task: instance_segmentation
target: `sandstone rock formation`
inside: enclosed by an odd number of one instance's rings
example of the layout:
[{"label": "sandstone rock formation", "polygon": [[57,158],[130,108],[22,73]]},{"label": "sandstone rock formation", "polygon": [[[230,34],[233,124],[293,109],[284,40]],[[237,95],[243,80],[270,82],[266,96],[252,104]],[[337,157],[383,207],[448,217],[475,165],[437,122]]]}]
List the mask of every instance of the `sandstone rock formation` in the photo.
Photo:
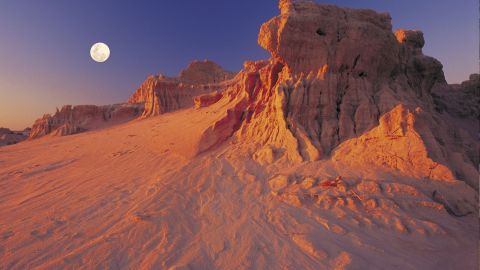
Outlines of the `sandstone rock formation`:
[{"label": "sandstone rock formation", "polygon": [[224,70],[221,66],[216,63],[212,61],[207,60],[201,61],[195,60],[188,65],[188,67],[180,72],[179,79],[182,83],[187,84],[210,84],[219,83],[231,79],[235,76],[235,73]]},{"label": "sandstone rock formation", "polygon": [[39,138],[48,134],[63,136],[77,133],[102,126],[124,122],[140,116],[145,117],[152,116],[179,109],[194,106],[194,97],[204,94],[210,94],[215,95],[215,91],[220,91],[226,88],[228,84],[228,80],[233,78],[235,74],[225,70],[212,61],[205,60],[203,61],[194,61],[184,70],[180,74],[178,78],[171,78],[163,75],[149,76],[133,94],[129,99],[127,104],[108,105],[106,106],[84,105],[76,106],[66,105],[56,112],[53,116],[48,114],[37,120],[34,124],[29,139]]},{"label": "sandstone rock formation", "polygon": [[145,103],[145,109],[142,115],[144,117],[153,116],[183,108],[189,107],[194,105],[194,97],[200,95],[220,90],[225,88],[224,82],[233,78],[235,74],[231,72],[226,71],[217,64],[211,61],[206,60],[204,61],[193,61],[185,70],[181,71],[179,77],[172,78],[163,75],[149,76],[135,92],[130,98],[128,102],[132,104],[137,103]]},{"label": "sandstone rock formation", "polygon": [[461,83],[460,86],[463,91],[471,94],[476,96],[476,97],[480,96],[480,74],[471,74],[469,78],[469,80],[467,80]]},{"label": "sandstone rock formation", "polygon": [[49,134],[61,136],[78,133],[83,131],[120,123],[125,122],[139,116],[143,109],[143,105],[121,104],[114,105],[99,106],[91,105],[84,105],[74,106],[68,105],[64,106],[53,115],[47,114],[34,122],[29,138],[32,139],[38,138]]},{"label": "sandstone rock formation", "polygon": [[435,102],[437,107],[437,110],[441,112],[445,111],[454,117],[459,118],[469,118],[478,119],[480,116],[480,74],[472,74],[469,79],[459,84],[449,85],[451,86],[437,89],[434,93]]},{"label": "sandstone rock formation", "polygon": [[357,165],[358,168],[365,166],[373,166],[381,168],[394,168],[399,174],[408,176],[419,179],[428,178],[449,181],[453,181],[455,178],[448,167],[440,163],[433,161],[425,143],[415,126],[422,125],[426,123],[419,123],[417,116],[422,113],[420,109],[417,111],[411,111],[400,104],[391,111],[385,114],[380,118],[378,126],[357,138],[351,139],[340,145],[335,151],[332,158],[336,160],[348,161],[351,164]]},{"label": "sandstone rock formation", "polygon": [[343,141],[359,135],[375,126],[380,116],[389,111],[399,103],[408,104],[424,103],[428,105],[431,99],[429,94],[434,84],[445,82],[440,63],[432,58],[424,56],[421,52],[423,37],[421,32],[399,30],[395,36],[391,31],[390,17],[386,14],[379,14],[369,10],[359,10],[343,9],[332,6],[322,6],[307,2],[293,3],[293,11],[285,12],[263,25],[260,31],[259,44],[271,52],[274,59],[286,67],[281,73],[285,84],[280,88],[285,94],[287,118],[305,131],[322,154],[327,155]]},{"label": "sandstone rock formation", "polygon": [[[460,178],[472,186],[477,186],[478,142],[474,139],[479,130],[471,128],[478,117],[478,87],[479,75],[474,75],[460,86],[449,86],[445,80],[441,62],[422,53],[425,42],[422,31],[401,29],[393,33],[390,15],[369,10],[341,8],[330,5],[320,5],[307,1],[280,0],[280,14],[262,25],[257,42],[272,55],[271,59],[245,62],[244,67],[236,76],[210,61],[194,61],[176,78],[160,75],[148,77],[129,99],[127,103],[144,105],[142,118],[193,106],[199,110],[220,103],[222,107],[219,120],[205,129],[195,150],[197,154],[217,147],[232,137],[272,153],[266,156],[258,151],[253,154],[263,164],[279,159],[298,162],[332,158],[353,165],[363,162],[393,172],[401,172],[414,177],[422,177],[449,181]],[[49,134],[71,134],[87,129],[89,124],[110,114],[109,109],[85,106],[76,108],[67,107],[53,116],[46,116],[35,123],[30,138]],[[126,107],[129,115],[136,115],[138,107]]]},{"label": "sandstone rock formation", "polygon": [[[366,10],[352,10],[297,1],[281,0],[279,16],[263,25],[258,41],[273,54],[271,59],[245,62],[243,69],[235,78],[221,83],[215,81],[222,76],[185,72],[189,84],[176,77],[152,76],[133,94],[130,105],[64,107],[54,115],[37,120],[33,134],[66,134],[124,121],[142,113],[143,103],[147,104],[144,117],[195,105],[189,108],[103,130],[68,137],[32,141],[0,149],[0,269],[94,269],[101,268],[154,269],[478,269],[478,191],[474,189],[478,183],[478,143],[462,125],[478,125],[467,110],[463,116],[450,108],[449,96],[458,94],[444,80],[440,62],[422,54],[423,38],[421,31],[400,30],[393,34],[388,15]],[[472,82],[457,87],[470,94]],[[461,97],[455,107],[466,101]]]},{"label": "sandstone rock formation", "polygon": [[29,130],[28,128],[23,131],[11,131],[10,129],[6,128],[0,128],[0,146],[10,145],[18,143],[28,138]]},{"label": "sandstone rock formation", "polygon": [[[234,103],[225,117],[206,132],[203,149],[209,149],[235,134],[246,141],[283,149],[286,157],[292,161],[313,160],[330,157],[333,150],[352,138],[360,138],[354,143],[348,142],[350,154],[341,151],[333,157],[349,162],[366,151],[390,148],[389,159],[404,158],[402,168],[390,162],[383,163],[381,155],[371,156],[371,163],[395,171],[410,170],[409,175],[450,180],[455,178],[464,180],[472,186],[478,185],[476,180],[478,159],[478,144],[468,133],[458,129],[449,129],[449,122],[438,113],[432,96],[433,92],[449,87],[445,80],[440,61],[421,53],[424,41],[422,32],[402,29],[393,33],[389,15],[368,10],[349,9],[303,1],[280,1],[280,15],[261,26],[258,43],[273,55],[269,60],[245,63],[244,68],[236,77],[236,83],[222,92],[223,98]],[[220,99],[216,96],[200,99],[199,103],[210,104]],[[382,142],[377,146],[367,146],[369,138],[377,138]],[[401,140],[391,140],[389,132],[399,132]],[[410,148],[416,151],[415,156],[409,153]],[[400,130],[389,130],[395,127]]]}]

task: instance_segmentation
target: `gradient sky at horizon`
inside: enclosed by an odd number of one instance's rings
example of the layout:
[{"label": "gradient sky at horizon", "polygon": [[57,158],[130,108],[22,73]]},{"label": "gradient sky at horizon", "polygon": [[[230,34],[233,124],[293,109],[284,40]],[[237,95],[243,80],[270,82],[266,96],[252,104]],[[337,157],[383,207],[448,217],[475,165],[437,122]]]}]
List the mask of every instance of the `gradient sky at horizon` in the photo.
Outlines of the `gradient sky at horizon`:
[{"label": "gradient sky at horizon", "polygon": [[[194,59],[211,59],[230,70],[239,71],[244,61],[268,58],[269,54],[257,45],[257,36],[260,25],[278,13],[277,0],[253,0],[231,1],[226,0],[142,1],[125,0],[75,1],[46,0],[40,1],[17,0],[13,1],[0,0],[0,126],[18,130],[32,125],[33,121],[45,113],[51,113],[64,104],[108,104],[124,102],[149,74],[163,73],[169,75],[175,75]],[[478,4],[476,0],[410,0],[396,1],[374,0],[317,0],[342,6],[367,8],[389,12],[393,19],[393,28],[421,29],[424,33],[426,41],[424,53],[439,59],[443,64],[448,83],[458,83],[468,78],[469,74],[479,72]],[[103,64],[93,62],[89,55],[90,45],[99,41],[107,43],[112,51],[111,58]]]}]

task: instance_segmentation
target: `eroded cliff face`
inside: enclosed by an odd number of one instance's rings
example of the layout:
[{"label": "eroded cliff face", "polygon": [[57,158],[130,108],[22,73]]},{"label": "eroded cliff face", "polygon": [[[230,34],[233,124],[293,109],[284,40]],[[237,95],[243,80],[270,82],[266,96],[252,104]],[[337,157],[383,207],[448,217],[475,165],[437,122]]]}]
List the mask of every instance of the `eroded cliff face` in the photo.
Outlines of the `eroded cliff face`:
[{"label": "eroded cliff face", "polygon": [[18,143],[28,138],[28,135],[30,131],[28,128],[22,131],[13,131],[7,128],[4,128],[0,127],[0,146],[10,145]]},{"label": "eroded cliff face", "polygon": [[435,103],[438,111],[441,112],[446,112],[453,117],[463,119],[470,119],[468,118],[478,119],[480,116],[480,74],[471,74],[468,80],[465,81],[460,84],[455,84],[445,87],[437,89],[433,94]]},{"label": "eroded cliff face", "polygon": [[327,155],[340,143],[361,134],[377,125],[379,117],[389,111],[399,103],[415,106],[421,105],[429,107],[431,102],[431,90],[438,84],[445,84],[441,64],[434,59],[423,55],[421,49],[424,45],[423,34],[418,31],[400,30],[392,34],[391,20],[388,14],[380,14],[370,10],[355,10],[304,2],[296,2],[286,11],[282,9],[280,16],[274,18],[262,26],[259,35],[259,44],[271,52],[274,59],[284,65],[282,90],[287,98],[286,117],[302,127],[322,153]]},{"label": "eroded cliff face", "polygon": [[99,106],[91,105],[81,105],[77,106],[65,105],[53,115],[47,114],[41,118],[36,120],[29,135],[30,140],[47,135],[60,136],[70,135],[92,129],[125,122],[133,119],[139,116],[143,109],[143,105],[135,104],[118,104],[114,105]]},{"label": "eroded cliff face", "polygon": [[182,83],[189,84],[213,84],[222,82],[231,79],[235,76],[234,72],[224,70],[221,66],[214,62],[209,60],[205,60],[201,61],[195,60],[188,65],[186,69],[182,70],[179,75],[179,79]]},{"label": "eroded cliff face", "polygon": [[[295,163],[330,158],[348,165],[370,166],[416,178],[427,178],[448,181],[461,178],[473,187],[478,187],[478,142],[474,139],[479,130],[471,130],[470,126],[477,126],[478,110],[472,109],[479,100],[467,98],[478,91],[478,76],[474,76],[460,86],[450,86],[445,82],[441,62],[422,53],[425,42],[421,31],[401,29],[393,32],[390,15],[369,10],[341,8],[330,5],[321,5],[310,2],[282,0],[279,5],[280,14],[261,26],[258,43],[273,55],[267,60],[245,62],[243,69],[236,76],[210,61],[195,61],[174,78],[161,75],[148,77],[128,101],[134,110],[127,115],[136,115],[140,105],[142,117],[153,116],[180,109],[194,106],[199,109],[220,104],[219,120],[204,130],[198,143],[193,151],[198,154],[219,146],[231,138],[238,142],[252,144],[253,156],[272,162],[279,159]],[[84,106],[64,109],[53,116],[46,116],[36,122],[30,137],[34,138],[47,134],[71,134],[87,129],[89,124],[105,118],[106,110],[101,108]],[[447,102],[453,94],[455,103]]]},{"label": "eroded cliff face", "polygon": [[107,106],[83,105],[75,106],[65,105],[53,115],[47,114],[36,120],[32,128],[29,138],[33,139],[48,135],[65,136],[105,126],[122,123],[140,117],[149,117],[184,108],[193,106],[195,96],[225,89],[228,85],[228,80],[232,79],[235,74],[224,70],[221,66],[211,61],[205,60],[203,61],[194,61],[184,70],[180,74],[178,78],[173,78],[162,75],[149,76],[129,99],[127,104],[105,105]]},{"label": "eroded cliff face", "polygon": [[[225,118],[209,130],[204,149],[217,145],[226,138],[225,134],[234,134],[249,142],[256,142],[260,145],[269,145],[280,152],[288,159],[295,161],[305,161],[331,157],[337,147],[348,150],[337,151],[334,157],[347,163],[354,163],[361,160],[367,165],[385,167],[395,171],[402,170],[413,177],[423,177],[447,180],[455,178],[463,179],[473,186],[478,184],[476,180],[478,156],[472,149],[478,149],[478,144],[466,131],[449,129],[449,122],[438,114],[432,96],[432,92],[448,87],[439,61],[422,53],[424,43],[423,32],[403,29],[393,32],[389,15],[368,10],[348,9],[302,1],[280,1],[280,15],[261,25],[258,43],[272,54],[272,58],[264,61],[246,62],[244,68],[236,77],[237,82],[221,93],[222,97],[213,100],[229,99],[235,104]],[[404,129],[398,137],[402,140],[391,139],[381,126],[398,127]],[[405,170],[391,162],[383,162],[383,155],[403,157]],[[389,115],[398,115],[394,123],[385,124],[382,120]],[[421,154],[410,155],[407,149],[421,149]],[[363,138],[354,142],[342,147],[342,143],[354,138]],[[378,154],[378,149],[391,149],[389,153]],[[375,142],[366,138],[377,137],[378,145],[369,145]],[[207,103],[212,103],[212,95],[204,98]],[[223,135],[211,136],[212,131]]]},{"label": "eroded cliff face", "polygon": [[145,103],[145,108],[142,117],[148,117],[158,115],[183,108],[189,107],[194,105],[194,97],[200,95],[223,89],[227,86],[223,83],[233,78],[236,73],[225,71],[221,66],[211,61],[205,60],[203,61],[193,61],[185,70],[181,71],[179,77],[168,77],[163,75],[149,76],[128,100],[130,104],[139,103]]}]

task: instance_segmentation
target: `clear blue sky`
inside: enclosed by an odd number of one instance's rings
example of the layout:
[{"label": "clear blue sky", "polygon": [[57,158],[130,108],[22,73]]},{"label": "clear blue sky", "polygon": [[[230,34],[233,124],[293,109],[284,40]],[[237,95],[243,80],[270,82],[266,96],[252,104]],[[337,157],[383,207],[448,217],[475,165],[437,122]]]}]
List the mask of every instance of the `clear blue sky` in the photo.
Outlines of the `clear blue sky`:
[{"label": "clear blue sky", "polygon": [[[0,125],[20,130],[30,125],[44,113],[54,112],[56,107],[66,104],[111,104],[125,101],[147,75],[161,72],[168,75],[175,75],[193,59],[211,59],[231,70],[239,70],[245,60],[268,58],[268,54],[256,44],[259,25],[278,14],[277,0],[207,0],[203,1],[193,0],[176,1],[168,0],[145,1],[97,0],[68,1],[52,0],[0,0]],[[321,2],[353,7],[371,8],[380,11],[387,11],[392,15],[394,28],[420,29],[424,31],[426,40],[425,53],[435,57],[443,63],[447,79],[450,83],[459,82],[467,78],[470,73],[478,72],[479,47],[478,40],[478,0],[328,0]],[[89,56],[90,45],[101,40],[109,45],[112,52],[111,58],[105,63],[99,64],[92,61]]]}]

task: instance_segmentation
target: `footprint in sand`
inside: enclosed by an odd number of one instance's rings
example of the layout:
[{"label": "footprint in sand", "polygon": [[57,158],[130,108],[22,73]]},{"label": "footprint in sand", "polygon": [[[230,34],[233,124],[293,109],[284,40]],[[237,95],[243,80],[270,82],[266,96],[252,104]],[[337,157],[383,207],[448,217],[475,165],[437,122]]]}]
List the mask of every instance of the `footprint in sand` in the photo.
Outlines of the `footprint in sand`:
[{"label": "footprint in sand", "polygon": [[1,235],[1,238],[4,240],[6,240],[15,234],[14,233],[13,231],[5,231],[7,232],[3,232]]},{"label": "footprint in sand", "polygon": [[42,232],[38,230],[34,230],[30,232],[30,235],[38,239],[44,239],[48,237],[49,235],[50,237],[51,232],[47,230],[46,232],[42,233]]},{"label": "footprint in sand", "polygon": [[30,235],[38,239],[42,239],[42,240],[51,236],[54,232],[54,231],[63,226],[67,223],[66,222],[65,220],[61,218],[51,218],[49,222],[49,224],[44,232],[38,229],[32,230],[30,233]]},{"label": "footprint in sand", "polygon": [[132,215],[132,219],[137,222],[147,221],[150,220],[151,216],[150,214],[142,212],[137,212]]},{"label": "footprint in sand", "polygon": [[28,177],[33,176],[37,174],[45,173],[50,171],[65,167],[75,162],[77,160],[73,159],[69,159],[71,160],[64,160],[47,164],[45,164],[41,166],[35,166],[31,169],[26,172],[22,172],[24,176]]},{"label": "footprint in sand", "polygon": [[40,164],[35,164],[33,165],[28,167],[28,169],[32,169],[36,168],[40,166]]},{"label": "footprint in sand", "polygon": [[22,170],[18,170],[10,172],[9,171],[8,176],[18,176],[23,174],[25,172]]},{"label": "footprint in sand", "polygon": [[112,157],[117,157],[132,153],[135,151],[132,150],[122,150],[124,151],[119,151],[111,154]]},{"label": "footprint in sand", "polygon": [[71,235],[70,236],[71,239],[79,239],[85,236],[84,235],[82,232],[77,232]]},{"label": "footprint in sand", "polygon": [[131,192],[127,190],[122,190],[120,191],[119,192],[117,199],[116,197],[116,202],[121,202],[119,203],[125,204],[131,201]]},{"label": "footprint in sand", "polygon": [[52,224],[53,226],[58,227],[66,224],[66,221],[61,219],[53,219],[52,222],[53,222]]}]

